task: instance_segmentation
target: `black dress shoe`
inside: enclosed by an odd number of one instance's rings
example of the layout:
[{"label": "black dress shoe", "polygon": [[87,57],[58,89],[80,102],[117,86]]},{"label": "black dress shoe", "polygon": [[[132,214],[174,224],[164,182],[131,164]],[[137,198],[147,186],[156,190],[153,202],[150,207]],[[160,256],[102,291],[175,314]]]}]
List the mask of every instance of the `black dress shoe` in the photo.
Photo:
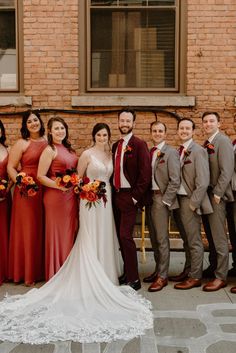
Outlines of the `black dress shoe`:
[{"label": "black dress shoe", "polygon": [[128,282],[127,285],[128,285],[133,288],[133,289],[137,291],[138,290],[141,288],[141,283],[139,279],[137,280],[132,282]]},{"label": "black dress shoe", "polygon": [[228,276],[232,277],[236,277],[236,268],[232,267],[234,268],[231,268],[228,272]]},{"label": "black dress shoe", "polygon": [[124,274],[123,274],[118,278],[120,286],[121,285],[126,284],[127,280],[125,272]]},{"label": "black dress shoe", "polygon": [[158,276],[158,272],[156,271],[154,272],[150,275],[148,276],[143,278],[143,282],[148,283],[152,283],[156,280]]},{"label": "black dress shoe", "polygon": [[215,278],[215,276],[214,269],[213,269],[210,267],[206,268],[204,271],[203,269],[202,278]]}]

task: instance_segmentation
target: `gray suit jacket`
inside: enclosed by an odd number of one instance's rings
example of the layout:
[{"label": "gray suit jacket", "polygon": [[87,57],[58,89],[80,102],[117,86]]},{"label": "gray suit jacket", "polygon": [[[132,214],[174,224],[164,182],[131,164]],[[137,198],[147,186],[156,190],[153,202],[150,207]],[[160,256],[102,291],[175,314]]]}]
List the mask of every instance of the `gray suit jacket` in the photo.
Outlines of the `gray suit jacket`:
[{"label": "gray suit jacket", "polygon": [[234,169],[234,153],[232,144],[229,138],[223,134],[219,132],[212,141],[212,145],[214,146],[214,152],[209,154],[210,179],[210,186],[212,189],[213,194],[221,197],[226,201],[234,201],[232,190],[231,183],[230,184],[233,175]]},{"label": "gray suit jacket", "polygon": [[236,191],[236,148],[232,147],[234,148],[234,171],[231,181],[231,186],[233,191]]},{"label": "gray suit jacket", "polygon": [[207,193],[208,185],[209,187],[210,176],[208,160],[208,156],[206,150],[198,144],[192,141],[187,150],[186,153],[181,162],[181,181],[190,199],[190,205],[196,209],[196,213],[201,214],[208,214],[213,212],[212,206]]},{"label": "gray suit jacket", "polygon": [[177,192],[180,186],[180,164],[179,155],[177,151],[173,148],[166,144],[165,144],[161,150],[162,156],[156,159],[154,166],[154,178],[156,182],[159,187],[162,194],[163,194],[162,199],[165,202],[170,205],[168,209],[174,209],[179,207],[177,197]]}]

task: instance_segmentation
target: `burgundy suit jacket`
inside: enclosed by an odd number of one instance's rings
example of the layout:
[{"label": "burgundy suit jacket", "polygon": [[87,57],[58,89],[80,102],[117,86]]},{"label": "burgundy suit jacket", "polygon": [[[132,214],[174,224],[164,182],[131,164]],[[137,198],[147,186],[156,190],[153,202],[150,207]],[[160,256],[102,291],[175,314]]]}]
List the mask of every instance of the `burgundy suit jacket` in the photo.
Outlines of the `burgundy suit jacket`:
[{"label": "burgundy suit jacket", "polygon": [[[131,186],[132,196],[137,202],[137,206],[142,207],[145,205],[150,204],[151,200],[151,196],[148,189],[149,189],[151,181],[151,165],[150,154],[146,142],[133,135],[132,135],[129,141],[124,154],[123,164],[123,168],[124,174],[126,178]],[[115,154],[117,147],[118,141],[112,146],[113,158],[113,163],[114,165]]]}]

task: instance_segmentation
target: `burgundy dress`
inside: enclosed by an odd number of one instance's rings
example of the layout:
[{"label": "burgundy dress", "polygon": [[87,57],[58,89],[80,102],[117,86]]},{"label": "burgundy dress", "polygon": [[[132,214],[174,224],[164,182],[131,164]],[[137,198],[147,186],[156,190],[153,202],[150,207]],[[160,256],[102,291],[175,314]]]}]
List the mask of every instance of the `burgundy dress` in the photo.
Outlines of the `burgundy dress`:
[{"label": "burgundy dress", "polygon": [[[0,224],[1,222],[0,229],[0,285],[6,280],[8,279],[8,245],[9,237],[10,221],[11,199],[11,195],[9,192],[7,196],[4,201],[0,201]],[[0,161],[0,176],[3,180],[7,178],[7,168],[8,156],[6,156],[6,158],[2,161]]]},{"label": "burgundy dress", "polygon": [[[70,191],[64,192],[58,189],[47,187],[46,186],[44,194],[45,218],[46,227],[45,234],[46,249],[45,252],[45,270],[46,280],[48,280],[58,271],[65,261],[73,246],[75,238],[78,222],[78,205],[77,198],[72,189]],[[60,172],[64,173],[67,169],[76,168],[77,166],[78,159],[75,153],[70,153],[67,148],[59,144],[55,144],[57,151],[57,155],[53,161],[48,172],[48,177],[54,179],[56,176],[56,172]]]},{"label": "burgundy dress", "polygon": [[[42,188],[40,187],[36,195],[28,198],[20,195],[20,191],[18,187],[15,187],[13,199],[12,215],[11,219],[10,238],[9,267],[9,278],[15,282],[19,282],[23,281],[28,284],[45,279],[44,278],[44,260],[43,215],[43,211]],[[21,171],[33,177],[36,182],[37,179],[37,171],[39,159],[42,152],[47,145],[47,141],[35,141],[31,140],[27,149],[23,154],[20,162],[21,164]]]}]

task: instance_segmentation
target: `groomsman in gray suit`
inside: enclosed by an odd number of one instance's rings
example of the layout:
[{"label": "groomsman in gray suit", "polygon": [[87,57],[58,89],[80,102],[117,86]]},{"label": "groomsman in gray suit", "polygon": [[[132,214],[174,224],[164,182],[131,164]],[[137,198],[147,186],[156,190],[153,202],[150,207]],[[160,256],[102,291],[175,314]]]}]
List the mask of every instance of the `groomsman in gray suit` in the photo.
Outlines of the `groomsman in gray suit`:
[{"label": "groomsman in gray suit", "polygon": [[203,128],[208,138],[204,145],[208,153],[210,172],[210,182],[208,192],[213,208],[213,213],[208,216],[213,240],[217,256],[217,266],[215,272],[215,279],[207,283],[203,288],[204,291],[216,291],[226,286],[228,267],[229,252],[228,243],[225,226],[226,218],[226,202],[232,202],[234,199],[232,191],[231,182],[234,170],[234,153],[232,144],[229,138],[219,131],[220,125],[220,115],[216,112],[205,112],[202,117]]},{"label": "groomsman in gray suit", "polygon": [[186,233],[191,262],[190,271],[187,279],[175,285],[173,288],[185,290],[201,286],[202,271],[204,251],[201,235],[201,214],[208,214],[213,212],[213,210],[207,193],[210,177],[207,151],[198,144],[193,141],[193,135],[195,127],[195,124],[193,120],[187,118],[183,118],[178,123],[178,135],[182,144],[180,148],[181,180],[181,184],[178,192],[178,196],[180,207],[179,214]]},{"label": "groomsman in gray suit", "polygon": [[153,292],[159,291],[168,284],[168,274],[170,253],[169,238],[169,214],[172,209],[178,208],[178,204],[176,194],[180,184],[180,165],[178,152],[165,143],[166,135],[166,126],[164,123],[154,121],[150,127],[151,135],[154,145],[150,152],[152,164],[152,195],[153,203],[151,207],[151,219],[149,219],[149,223],[150,237],[154,253],[156,268],[154,273],[144,279],[144,282],[154,282],[149,286],[148,291]]}]

